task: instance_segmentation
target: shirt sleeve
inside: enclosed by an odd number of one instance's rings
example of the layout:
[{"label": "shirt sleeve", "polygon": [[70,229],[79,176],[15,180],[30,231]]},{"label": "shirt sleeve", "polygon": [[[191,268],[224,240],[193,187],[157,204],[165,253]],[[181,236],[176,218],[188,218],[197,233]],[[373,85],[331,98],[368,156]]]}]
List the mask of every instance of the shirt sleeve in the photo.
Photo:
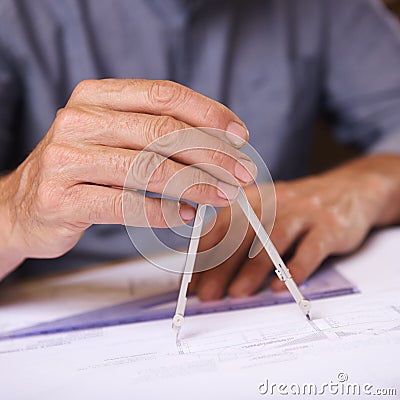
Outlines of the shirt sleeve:
[{"label": "shirt sleeve", "polygon": [[368,152],[391,152],[400,153],[400,25],[379,0],[332,0],[327,2],[327,26],[325,42],[324,95],[326,112],[331,116],[335,135],[338,140],[347,143],[356,143]]}]

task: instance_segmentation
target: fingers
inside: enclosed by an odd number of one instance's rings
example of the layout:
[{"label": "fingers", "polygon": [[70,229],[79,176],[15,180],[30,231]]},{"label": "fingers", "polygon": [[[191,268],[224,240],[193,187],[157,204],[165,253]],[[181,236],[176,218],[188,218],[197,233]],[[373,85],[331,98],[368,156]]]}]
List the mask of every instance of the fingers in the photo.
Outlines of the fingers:
[{"label": "fingers", "polygon": [[217,128],[232,133],[226,139],[238,148],[248,140],[248,132],[243,123],[235,114],[226,107],[188,88],[173,82],[167,81],[134,80],[130,79],[106,79],[104,80],[90,80],[81,82],[74,91],[67,106],[90,104],[119,111],[171,116],[191,126]]},{"label": "fingers", "polygon": [[251,259],[246,258],[244,264],[235,278],[230,285],[228,291],[229,295],[233,297],[240,297],[252,295],[264,285],[266,279],[272,268],[272,264],[264,249],[257,256]]},{"label": "fingers", "polygon": [[60,112],[55,123],[57,132],[67,132],[63,135],[65,141],[77,140],[115,148],[152,151],[187,165],[195,165],[219,179],[231,184],[248,183],[254,180],[257,172],[254,163],[244,154],[224,141],[201,130],[193,128],[186,124],[171,117],[140,114],[114,111],[91,106],[92,107],[70,107]]},{"label": "fingers", "polygon": [[[299,243],[293,256],[290,260],[287,265],[294,280],[298,284],[300,284],[314,272],[327,257],[335,251],[335,245],[333,239],[326,231],[324,228],[316,228],[309,231]],[[271,288],[274,290],[281,290],[285,288],[285,284],[275,277],[271,284]]]},{"label": "fingers", "polygon": [[89,225],[96,224],[125,224],[131,226],[151,226],[161,228],[177,226],[187,223],[195,217],[195,209],[188,204],[182,203],[176,201],[146,197],[139,193],[123,191],[119,189],[104,187],[93,185],[76,185],[72,190],[73,192],[72,197],[74,201],[74,208],[75,212],[74,219]]},{"label": "fingers", "polygon": [[[247,296],[253,294],[261,288],[273,267],[271,260],[264,249],[253,259],[247,259],[240,271],[233,281],[229,288],[229,294],[234,297]],[[280,254],[284,254],[296,241],[304,232],[307,228],[306,219],[299,217],[295,218],[287,216],[281,218],[274,227],[271,236],[271,240],[275,245]]]},{"label": "fingers", "polygon": [[243,245],[226,261],[222,264],[212,269],[196,275],[199,275],[195,284],[197,294],[200,300],[205,301],[217,300],[226,294],[229,284],[246,255],[247,249]]},{"label": "fingers", "polygon": [[[191,285],[191,292],[196,292],[200,300],[207,301],[219,299],[224,296],[230,283],[246,257],[249,247],[254,236],[250,227],[246,233],[242,242],[229,258],[221,264],[205,272],[195,274],[194,279]],[[225,235],[229,226],[230,214],[224,210],[218,215],[216,227],[201,239],[199,247],[199,252],[214,248],[222,239]],[[247,225],[243,224],[240,226],[244,227]]]},{"label": "fingers", "polygon": [[[226,262],[208,271],[195,273],[189,286],[189,292],[192,293],[196,292],[199,298],[204,301],[217,299],[224,295],[227,287],[228,283],[245,255],[245,250],[237,251],[237,249],[233,248],[234,255]],[[231,208],[226,208],[219,211],[213,227],[200,240],[198,251],[200,264],[200,268],[203,268],[205,263],[209,262],[209,260],[200,260],[202,255],[211,249],[218,251],[216,247],[228,233],[229,225],[233,217]],[[197,270],[197,264],[194,269]]]},{"label": "fingers", "polygon": [[238,191],[237,187],[228,184],[215,178],[207,173],[197,168],[182,165],[155,153],[149,152],[118,149],[110,149],[106,147],[94,146],[87,146],[83,149],[73,149],[63,146],[52,145],[47,148],[46,160],[47,166],[46,170],[49,175],[62,171],[63,176],[75,182],[89,183],[109,186],[126,187],[130,189],[143,190],[154,192],[177,198],[184,198],[196,202],[218,206],[227,206],[230,200],[235,198]]},{"label": "fingers", "polygon": [[[207,223],[205,229],[202,230],[207,232],[200,240],[197,253],[200,254],[214,248],[222,239],[226,234],[228,230],[229,225],[231,216],[231,212],[230,208],[224,208],[218,212],[215,222],[211,230],[207,230]],[[188,292],[192,294],[197,292],[199,282],[200,282],[205,272],[197,272],[197,265],[195,265],[195,272],[192,277],[191,281],[188,288]],[[209,221],[210,224],[214,221]],[[196,260],[199,261],[199,256]],[[203,268],[203,264],[202,266],[199,268]]]},{"label": "fingers", "polygon": [[[227,291],[231,297],[236,297],[247,296],[253,294],[263,286],[266,279],[273,267],[271,262],[264,249],[253,259],[248,259],[247,254],[251,241],[254,236],[254,231],[250,228],[239,250],[228,260],[220,266],[195,277],[191,290],[196,291],[202,300],[211,300],[216,299],[224,295]],[[305,233],[309,228],[310,219],[308,214],[304,213],[294,216],[290,213],[283,214],[281,212],[271,234],[271,239],[280,254],[286,253]],[[217,235],[211,231],[210,233],[203,238],[201,244],[207,248],[212,248],[224,235],[226,230],[220,228],[228,225],[229,221],[225,219],[219,220],[220,226],[217,223]]]}]

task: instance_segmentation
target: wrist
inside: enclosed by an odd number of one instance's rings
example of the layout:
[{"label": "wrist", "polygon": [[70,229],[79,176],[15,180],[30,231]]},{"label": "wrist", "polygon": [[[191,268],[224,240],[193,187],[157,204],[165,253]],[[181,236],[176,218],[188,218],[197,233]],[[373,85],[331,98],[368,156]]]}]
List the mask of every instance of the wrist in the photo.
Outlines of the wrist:
[{"label": "wrist", "polygon": [[339,169],[350,169],[352,173],[350,173],[350,178],[354,180],[354,185],[360,184],[366,197],[370,198],[373,204],[372,221],[372,226],[378,227],[387,225],[400,223],[400,155],[394,154],[378,154],[361,157],[343,165]]}]

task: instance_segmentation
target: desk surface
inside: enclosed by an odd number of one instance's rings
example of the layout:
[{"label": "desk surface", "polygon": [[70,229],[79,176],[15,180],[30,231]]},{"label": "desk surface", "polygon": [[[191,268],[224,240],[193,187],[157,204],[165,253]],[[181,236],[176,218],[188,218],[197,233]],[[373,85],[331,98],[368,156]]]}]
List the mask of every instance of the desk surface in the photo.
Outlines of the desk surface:
[{"label": "desk surface", "polygon": [[[379,389],[396,390],[398,394],[381,397],[400,398],[398,361],[400,356],[400,287],[398,254],[400,227],[374,233],[359,252],[338,262],[336,268],[359,288],[361,294],[313,301],[313,323],[308,323],[293,304],[190,317],[186,320],[184,337],[177,348],[169,320],[11,340],[0,342],[1,398],[8,399],[105,399],[110,397],[122,399],[188,398],[193,399],[243,399],[262,398],[261,393],[278,398],[303,398],[307,396],[290,395],[291,390],[325,390],[323,398],[371,398],[363,390],[373,393]],[[4,289],[0,295],[0,330],[31,323],[39,319],[64,316],[83,307],[89,310],[100,304],[159,291],[160,287],[177,288],[178,276],[150,267],[142,261],[119,264],[111,268],[104,267],[73,274],[64,274],[43,280],[43,289],[39,294],[36,281]],[[341,395],[341,390],[358,390],[362,392],[351,397]],[[314,385],[311,389],[303,387],[306,382]],[[331,380],[334,387],[327,388]]]}]

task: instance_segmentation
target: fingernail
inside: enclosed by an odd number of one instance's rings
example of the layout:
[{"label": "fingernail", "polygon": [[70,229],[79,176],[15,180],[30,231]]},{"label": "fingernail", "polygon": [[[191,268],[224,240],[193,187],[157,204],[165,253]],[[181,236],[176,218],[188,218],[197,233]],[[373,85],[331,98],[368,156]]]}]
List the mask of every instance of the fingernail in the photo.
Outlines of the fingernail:
[{"label": "fingernail", "polygon": [[239,179],[244,182],[249,182],[254,180],[256,176],[257,172],[257,168],[255,164],[249,160],[241,160],[236,163],[235,168],[235,176]]},{"label": "fingernail", "polygon": [[226,200],[232,200],[236,198],[238,194],[238,187],[231,185],[221,181],[219,181],[218,184],[218,188],[217,192],[218,196]]},{"label": "fingernail", "polygon": [[248,139],[249,135],[247,128],[241,124],[235,121],[231,121],[228,125],[226,130],[227,132],[226,136],[228,140],[229,141],[236,147],[241,147],[245,144]]},{"label": "fingernail", "polygon": [[195,216],[195,209],[189,205],[185,203],[180,202],[179,205],[179,212],[180,216],[183,221],[187,222],[192,221]]}]

